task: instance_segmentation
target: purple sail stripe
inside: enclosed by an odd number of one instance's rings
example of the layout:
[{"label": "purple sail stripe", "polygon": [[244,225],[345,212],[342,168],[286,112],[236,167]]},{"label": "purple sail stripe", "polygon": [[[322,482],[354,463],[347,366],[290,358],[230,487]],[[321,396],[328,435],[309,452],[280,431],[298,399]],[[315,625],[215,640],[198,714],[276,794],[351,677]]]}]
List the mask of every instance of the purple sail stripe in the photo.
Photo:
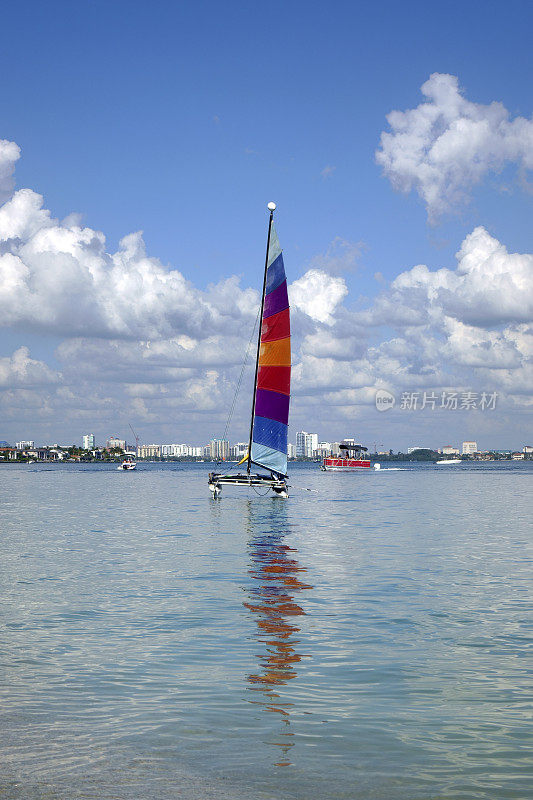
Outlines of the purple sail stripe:
[{"label": "purple sail stripe", "polygon": [[257,389],[255,412],[258,416],[277,421],[286,425],[288,423],[289,407],[289,403],[290,399],[288,395],[272,391],[261,389]]},{"label": "purple sail stripe", "polygon": [[289,306],[286,279],[277,288],[265,296],[263,318],[268,317],[285,309]]}]

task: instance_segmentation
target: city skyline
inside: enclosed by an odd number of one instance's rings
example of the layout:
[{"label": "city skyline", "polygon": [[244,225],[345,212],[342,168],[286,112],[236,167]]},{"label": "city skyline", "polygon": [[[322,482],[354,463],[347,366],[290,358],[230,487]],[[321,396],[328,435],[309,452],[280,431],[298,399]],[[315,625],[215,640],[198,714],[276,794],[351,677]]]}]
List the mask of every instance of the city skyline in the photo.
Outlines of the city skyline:
[{"label": "city skyline", "polygon": [[[474,439],[498,446],[520,447],[522,431],[532,429],[533,269],[530,235],[533,144],[528,13],[523,3],[433,7],[414,2],[414,15],[391,1],[378,8],[335,2],[327,15],[311,4],[306,10],[273,2],[269,25],[259,24],[259,8],[241,15],[208,1],[208,27],[203,7],[166,6],[159,14],[146,14],[120,1],[109,7],[93,4],[79,27],[69,5],[57,1],[49,13],[37,3],[5,9],[5,30],[24,30],[27,50],[21,70],[17,37],[6,37],[0,56],[5,72],[0,139],[0,280],[3,312],[0,321],[0,436],[7,441],[74,439],[79,428],[90,425],[101,442],[112,431],[123,440],[131,424],[147,441],[222,436],[257,312],[264,259],[268,200],[277,201],[276,224],[283,245],[291,311],[293,362],[290,431],[305,429],[311,418],[327,440],[337,440],[345,429],[358,430],[362,444],[385,441],[402,450],[415,441]],[[236,441],[245,439],[250,419],[253,362],[250,356],[228,434]],[[478,398],[477,406],[441,404],[443,394]],[[267,63],[274,17],[279,58]],[[99,60],[83,44],[89,35],[98,41]],[[485,47],[498,30],[498,47]],[[265,110],[276,109],[278,125]],[[498,397],[493,407],[481,398]]]},{"label": "city skyline", "polygon": [[[140,443],[132,444],[114,437],[107,437],[105,446],[97,443],[94,433],[81,435],[81,449],[89,451],[118,449],[124,451],[136,452],[139,457],[173,458],[177,457],[210,458],[217,460],[239,460],[248,453],[248,442],[232,442],[228,439],[215,438],[204,444],[178,443]],[[417,450],[430,450],[447,455],[471,455],[482,452],[533,452],[533,446],[523,443],[519,449],[510,447],[505,448],[479,447],[477,441],[462,439],[460,447],[453,444],[419,444],[406,446],[405,450],[389,448],[383,443],[373,442],[374,447],[368,446],[369,453],[385,455],[394,452],[409,454]],[[317,458],[338,450],[338,446],[344,442],[359,443],[356,437],[346,436],[334,441],[320,440],[319,434],[302,431],[296,433],[294,442],[288,441],[288,458]],[[80,447],[76,444],[40,443],[36,446],[34,440],[21,440],[14,445],[17,450],[27,450],[43,448],[65,448]],[[10,447],[7,441],[0,441],[0,447]]]}]

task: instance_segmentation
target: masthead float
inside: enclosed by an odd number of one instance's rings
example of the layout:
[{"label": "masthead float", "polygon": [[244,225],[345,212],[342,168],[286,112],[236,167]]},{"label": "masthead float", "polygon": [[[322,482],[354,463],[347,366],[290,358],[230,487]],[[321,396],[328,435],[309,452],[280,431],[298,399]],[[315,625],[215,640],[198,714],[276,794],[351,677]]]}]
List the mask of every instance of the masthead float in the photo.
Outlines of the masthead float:
[{"label": "masthead float", "polygon": [[[282,253],[273,222],[273,214],[277,204],[268,202],[269,218],[267,244],[261,300],[260,319],[255,366],[248,451],[240,464],[246,463],[246,473],[224,474],[213,472],[209,474],[209,486],[215,498],[220,495],[222,485],[233,485],[271,488],[276,495],[287,498],[288,494],[287,483],[287,441],[290,394],[291,355],[290,342],[290,314],[286,278]],[[252,472],[252,465],[266,470],[266,472]]]}]

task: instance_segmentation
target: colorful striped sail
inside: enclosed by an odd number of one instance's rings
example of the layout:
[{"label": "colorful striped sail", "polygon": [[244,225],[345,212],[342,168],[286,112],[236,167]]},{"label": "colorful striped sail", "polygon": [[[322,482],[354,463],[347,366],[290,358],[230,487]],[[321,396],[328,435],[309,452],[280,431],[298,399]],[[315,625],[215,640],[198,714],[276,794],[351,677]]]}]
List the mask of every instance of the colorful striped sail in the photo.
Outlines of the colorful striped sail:
[{"label": "colorful striped sail", "polygon": [[287,473],[287,450],[291,363],[290,334],[290,315],[286,279],[282,253],[274,226],[271,222],[268,252],[264,302],[260,340],[257,379],[255,390],[255,410],[252,435],[251,461],[284,477]]}]

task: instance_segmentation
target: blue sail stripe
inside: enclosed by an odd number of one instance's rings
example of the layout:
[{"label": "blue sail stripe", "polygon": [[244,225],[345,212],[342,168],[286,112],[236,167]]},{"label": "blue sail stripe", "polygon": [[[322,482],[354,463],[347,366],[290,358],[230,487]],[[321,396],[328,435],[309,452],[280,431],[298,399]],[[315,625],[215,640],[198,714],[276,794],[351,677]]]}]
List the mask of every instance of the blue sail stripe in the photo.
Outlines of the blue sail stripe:
[{"label": "blue sail stripe", "polygon": [[281,253],[268,268],[267,272],[266,289],[266,294],[268,294],[277,288],[286,278],[285,274],[283,258]]},{"label": "blue sail stripe", "polygon": [[251,452],[251,461],[281,475],[287,475],[287,456],[286,452],[282,452],[272,448],[253,442]]},{"label": "blue sail stripe", "polygon": [[281,422],[256,415],[254,421],[252,441],[286,453],[287,447],[288,426]]}]

